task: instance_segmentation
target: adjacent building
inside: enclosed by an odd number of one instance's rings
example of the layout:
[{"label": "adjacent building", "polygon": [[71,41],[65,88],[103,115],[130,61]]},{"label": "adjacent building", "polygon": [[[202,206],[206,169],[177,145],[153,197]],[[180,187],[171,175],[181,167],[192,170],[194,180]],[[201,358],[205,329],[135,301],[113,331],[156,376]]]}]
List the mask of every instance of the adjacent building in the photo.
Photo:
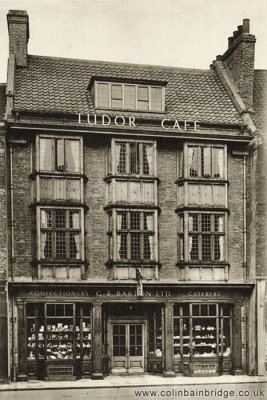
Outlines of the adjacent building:
[{"label": "adjacent building", "polygon": [[1,223],[0,237],[1,319],[1,358],[2,378],[11,380],[101,378],[112,373],[202,376],[224,374],[264,374],[264,345],[266,261],[263,256],[266,217],[264,163],[264,138],[266,127],[264,120],[264,93],[267,72],[254,70],[255,38],[246,19],[229,40],[228,50],[213,62],[209,70],[187,69],[35,56],[28,54],[29,22],[26,11],[13,10],[8,12],[9,52],[7,83],[0,87],[2,115],[0,145],[0,177]]}]

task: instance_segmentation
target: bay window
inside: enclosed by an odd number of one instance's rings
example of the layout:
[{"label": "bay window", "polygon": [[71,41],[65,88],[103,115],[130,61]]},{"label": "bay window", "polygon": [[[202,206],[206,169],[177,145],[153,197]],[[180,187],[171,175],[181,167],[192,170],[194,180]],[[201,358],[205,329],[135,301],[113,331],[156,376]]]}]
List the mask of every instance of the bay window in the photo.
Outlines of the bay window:
[{"label": "bay window", "polygon": [[[151,261],[155,260],[155,212],[137,211],[115,211],[115,236],[112,241],[112,235],[111,226],[108,233],[109,241],[109,258],[114,257],[114,260],[129,261]],[[113,254],[114,245],[117,253]],[[112,218],[110,214],[110,224],[112,224]]]},{"label": "bay window", "polygon": [[39,137],[39,167],[40,171],[48,171],[50,172],[55,171],[62,172],[81,173],[81,143],[80,139],[75,139],[55,137]]},{"label": "bay window", "polygon": [[147,176],[155,174],[154,156],[154,152],[155,152],[153,143],[129,142],[118,142],[116,141],[114,150],[115,154],[115,174],[122,175],[143,175]]},{"label": "bay window", "polygon": [[81,260],[81,210],[71,209],[59,209],[41,208],[40,213],[40,247],[41,259],[72,259]]},{"label": "bay window", "polygon": [[183,214],[179,214],[179,232],[178,236],[179,256],[180,261],[201,261],[206,262],[211,261],[216,262],[225,261],[226,257],[225,253],[225,214],[218,213],[192,212],[186,212]]},{"label": "bay window", "polygon": [[222,179],[226,177],[226,173],[225,171],[226,167],[225,156],[225,148],[216,146],[204,146],[186,145],[186,155],[185,159],[187,163],[186,169],[188,178],[194,178],[196,177],[205,178]]}]

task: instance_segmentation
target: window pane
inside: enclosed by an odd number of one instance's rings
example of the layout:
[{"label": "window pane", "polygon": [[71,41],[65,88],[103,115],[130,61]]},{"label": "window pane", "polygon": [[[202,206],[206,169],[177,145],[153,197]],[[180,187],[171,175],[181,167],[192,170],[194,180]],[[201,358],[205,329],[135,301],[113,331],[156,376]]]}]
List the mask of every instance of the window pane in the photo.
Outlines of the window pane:
[{"label": "window pane", "polygon": [[127,233],[120,233],[122,234],[117,234],[117,255],[118,259],[125,259],[129,258],[127,256]]},{"label": "window pane", "polygon": [[205,261],[211,260],[211,235],[202,235],[202,259]]},{"label": "window pane", "polygon": [[198,236],[196,235],[191,235],[193,236],[189,236],[189,259],[192,260],[198,260]]},{"label": "window pane", "polygon": [[140,259],[141,254],[140,250],[140,234],[138,233],[132,233],[131,236],[131,259],[135,260]]},{"label": "window pane", "polygon": [[184,260],[184,237],[180,235],[178,240],[179,248],[179,259],[180,261]]},{"label": "window pane", "polygon": [[214,217],[214,231],[217,232],[224,232],[224,216],[216,215]]},{"label": "window pane", "polygon": [[41,227],[44,228],[51,228],[52,226],[52,211],[50,210],[41,210]]},{"label": "window pane", "polygon": [[162,111],[162,88],[157,88],[151,87],[151,110],[156,111]]},{"label": "window pane", "polygon": [[202,175],[204,177],[211,177],[211,149],[208,147],[202,147],[201,150],[201,157]]},{"label": "window pane", "polygon": [[109,85],[106,83],[97,83],[97,107],[109,108]]},{"label": "window pane", "polygon": [[146,230],[153,231],[154,229],[153,223],[154,221],[154,214],[152,213],[144,213],[144,230]]},{"label": "window pane", "polygon": [[117,85],[113,84],[112,86],[111,84],[111,107],[114,108],[122,108],[122,85]]},{"label": "window pane", "polygon": [[76,140],[68,140],[67,143],[67,167],[68,171],[73,172],[80,172],[80,158],[81,160],[80,153],[80,141]]},{"label": "window pane", "polygon": [[111,98],[114,99],[121,100],[122,98],[122,85],[118,84],[112,84],[111,87]]},{"label": "window pane", "polygon": [[124,143],[119,143],[121,144],[116,144],[116,171],[121,174],[126,173],[126,144]]},{"label": "window pane", "polygon": [[217,261],[223,261],[224,259],[224,238],[223,236],[215,235],[214,238],[214,259]]},{"label": "window pane", "polygon": [[133,230],[140,230],[140,216],[141,216],[139,212],[131,212],[130,215],[130,229]]},{"label": "window pane", "polygon": [[211,215],[209,214],[202,214],[201,217],[201,230],[205,232],[210,232],[211,230]]},{"label": "window pane", "polygon": [[137,143],[131,143],[130,146],[130,174],[139,174],[140,170],[139,161],[139,147]]},{"label": "window pane", "polygon": [[72,258],[76,259],[80,259],[80,234],[70,232],[69,235],[69,257]]},{"label": "window pane", "polygon": [[69,228],[72,229],[80,229],[80,212],[76,211],[69,211]]},{"label": "window pane", "polygon": [[50,258],[53,256],[52,251],[52,232],[44,232],[46,233],[41,233],[41,258]]},{"label": "window pane", "polygon": [[212,151],[212,176],[215,178],[223,178],[224,176],[224,149],[222,148],[213,148]]},{"label": "window pane", "polygon": [[[184,233],[184,215],[179,215],[178,224],[179,222],[178,230],[180,233]],[[190,219],[190,216],[189,217]]]},{"label": "window pane", "polygon": [[57,171],[64,171],[65,169],[65,161],[64,144],[64,140],[62,139],[57,139],[56,141],[55,139],[55,144],[56,168]]},{"label": "window pane", "polygon": [[120,212],[118,213],[117,214],[117,229],[120,230],[126,230],[127,228],[127,212]]},{"label": "window pane", "polygon": [[149,91],[148,87],[145,87],[139,86],[137,89],[138,109],[141,110],[148,110],[149,108]]},{"label": "window pane", "polygon": [[52,140],[50,139],[44,138],[40,138],[40,170],[51,171],[55,168],[54,167],[52,152]]},{"label": "window pane", "polygon": [[56,257],[59,258],[66,258],[66,242],[65,233],[61,232],[56,232]]},{"label": "window pane", "polygon": [[154,235],[149,235],[145,234],[144,237],[144,259],[147,260],[153,260],[154,258]]},{"label": "window pane", "polygon": [[188,147],[188,162],[189,176],[193,177],[197,176],[196,177],[200,175],[199,172],[199,148],[195,147]]},{"label": "window pane", "polygon": [[66,211],[64,210],[56,210],[55,213],[55,228],[65,228],[66,226]]},{"label": "window pane", "polygon": [[152,175],[153,173],[153,157],[154,153],[153,149],[153,145],[147,144],[143,144],[142,147],[142,155],[143,173],[145,175]]},{"label": "window pane", "polygon": [[199,228],[198,227],[198,214],[190,214],[189,217],[189,231],[198,232]]},{"label": "window pane", "polygon": [[127,109],[136,109],[136,86],[126,85],[124,87],[124,108]]},{"label": "window pane", "polygon": [[148,87],[143,86],[139,86],[138,89],[138,100],[143,101],[148,101],[149,99],[149,94]]}]

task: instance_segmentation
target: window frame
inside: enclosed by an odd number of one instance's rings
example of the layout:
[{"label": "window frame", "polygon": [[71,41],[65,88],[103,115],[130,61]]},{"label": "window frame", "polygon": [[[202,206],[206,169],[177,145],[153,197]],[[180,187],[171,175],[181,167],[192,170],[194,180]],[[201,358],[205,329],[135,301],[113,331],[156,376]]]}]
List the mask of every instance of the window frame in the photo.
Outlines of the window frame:
[{"label": "window frame", "polygon": [[[125,110],[145,112],[150,112],[161,113],[165,112],[165,86],[157,84],[158,85],[148,84],[119,82],[99,81],[95,80],[93,87],[94,89],[92,93],[94,97],[95,109],[112,109]],[[108,88],[108,106],[102,106],[99,102],[98,84],[106,84]],[[135,107],[125,107],[125,87],[131,87],[135,89]],[[154,88],[161,89],[161,105],[160,110],[152,107],[152,95],[151,93]],[[112,86],[121,86],[121,98],[114,98],[112,91]],[[141,88],[148,88],[148,99],[147,101],[140,99],[139,90]],[[122,107],[112,107],[112,100],[120,100]],[[140,103],[147,102],[149,108],[145,109],[137,106],[139,102]]]},{"label": "window frame", "polygon": [[[196,179],[205,180],[203,179],[212,180],[227,180],[227,145],[207,144],[202,144],[190,142],[184,144],[183,161],[183,169],[180,163],[178,170],[178,178],[182,176],[187,179],[198,180]],[[214,158],[213,151],[217,149],[223,149],[223,176],[213,176],[214,165],[213,164]],[[190,175],[189,168],[189,148],[196,148],[198,153],[197,156],[198,159],[197,164],[197,168],[198,175]],[[204,174],[203,171],[202,153],[202,149],[209,149],[210,153],[210,169],[211,173],[210,176]]]},{"label": "window frame", "polygon": [[[36,211],[37,231],[37,258],[39,263],[50,263],[54,261],[60,262],[67,263],[83,262],[85,260],[84,241],[84,213],[83,208],[71,207],[65,207],[39,206]],[[43,257],[42,252],[42,232],[51,232],[52,241],[51,242],[52,249],[52,253],[51,257]],[[56,234],[57,232],[65,234],[66,250],[66,257],[57,257],[56,242]],[[71,233],[75,234],[79,234],[79,248],[80,258],[70,257],[71,252],[70,237]],[[42,219],[42,211],[52,211],[52,226],[47,228],[42,227],[41,217]],[[65,227],[60,228],[56,228],[55,222],[55,218],[56,211],[65,211],[65,219],[66,223]],[[79,212],[79,228],[69,228],[69,216],[71,211]]]},{"label": "window frame", "polygon": [[[38,134],[36,138],[36,168],[38,172],[53,174],[58,174],[79,175],[83,174],[83,138],[79,136],[74,136],[42,135]],[[67,154],[68,142],[74,142],[74,141],[79,143],[79,154],[77,163],[79,167],[77,171],[73,170],[69,170]],[[52,141],[51,146],[51,159],[52,165],[50,169],[43,169],[41,165],[41,140],[47,139]],[[64,164],[63,169],[57,168],[56,164],[57,160],[56,149],[56,141],[64,140]]]},{"label": "window frame", "polygon": [[[107,213],[108,217],[107,228],[107,257],[109,262],[119,262],[124,263],[126,262],[149,263],[157,262],[158,260],[157,217],[157,210],[131,209],[114,209]],[[118,248],[118,235],[120,235],[125,233],[127,240],[126,257],[122,258],[119,257]],[[140,257],[132,258],[132,236],[139,234],[140,236]],[[145,237],[146,235],[153,238],[151,258],[145,257]],[[140,229],[131,229],[131,213],[139,213],[140,217]],[[153,216],[153,229],[144,229],[144,214],[148,214]],[[125,213],[127,226],[125,229],[118,229],[118,215],[121,213]]]},{"label": "window frame", "polygon": [[[142,177],[146,178],[151,177],[157,177],[156,148],[156,141],[136,140],[131,139],[127,140],[118,140],[113,138],[111,142],[111,151],[109,152],[108,169],[107,173],[116,176]],[[117,146],[118,144],[126,145],[125,158],[125,172],[119,173],[116,164]],[[148,174],[144,173],[144,157],[143,149],[145,145],[151,146],[152,150],[151,162],[152,164],[151,173],[149,172]],[[131,171],[131,157],[130,148],[134,143],[137,147],[138,151],[137,151],[139,166],[138,171],[134,172]]]},{"label": "window frame", "polygon": [[[206,357],[205,354],[194,354],[195,351],[198,351],[200,345],[204,337],[202,331],[195,331],[196,324],[212,321],[213,325],[212,335],[210,335],[210,340],[206,337],[208,339],[207,346],[215,348],[217,352],[212,356],[218,358],[216,357],[224,356],[224,347],[229,346],[230,353],[226,357],[233,357],[233,304],[229,302],[201,302],[197,301],[190,303],[174,303],[173,322],[173,355],[175,360],[190,359],[202,359]],[[201,313],[201,311],[204,307],[208,310],[215,306],[215,314],[206,315]],[[199,315],[194,314],[193,309],[195,307],[199,307]],[[224,312],[224,307],[228,307],[229,313]],[[210,346],[210,341],[214,345]],[[183,353],[186,348],[187,352]],[[228,330],[229,335],[226,336]],[[228,328],[226,323],[226,322],[228,322]],[[198,346],[195,346],[197,342]]]},{"label": "window frame", "polygon": [[[178,213],[178,239],[177,237],[178,245],[178,262],[209,264],[215,264],[226,263],[228,259],[227,222],[227,213],[220,211],[205,211],[198,210],[194,211],[185,211],[182,213]],[[210,244],[210,258],[203,258],[203,237],[208,235],[211,239]],[[191,258],[189,246],[190,246],[190,237],[197,236],[197,258]],[[218,241],[216,245],[215,237],[223,237],[223,255],[219,257],[223,259],[217,259],[216,254],[216,246],[220,246]],[[202,230],[202,218],[207,215],[211,216],[211,230]],[[219,217],[223,217],[223,231],[215,230],[215,216]],[[189,221],[190,216],[197,216],[197,229],[190,230]]]}]

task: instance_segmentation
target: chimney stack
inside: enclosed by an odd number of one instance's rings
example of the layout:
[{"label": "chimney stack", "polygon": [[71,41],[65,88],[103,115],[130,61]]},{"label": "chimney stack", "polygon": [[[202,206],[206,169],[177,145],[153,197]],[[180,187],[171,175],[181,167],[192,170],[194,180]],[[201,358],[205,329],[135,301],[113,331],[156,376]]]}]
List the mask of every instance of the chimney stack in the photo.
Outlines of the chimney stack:
[{"label": "chimney stack", "polygon": [[233,36],[228,38],[228,48],[222,57],[222,59],[225,65],[230,71],[239,90],[240,95],[249,110],[252,106],[253,91],[254,69],[254,62],[255,44],[256,40],[254,35],[250,34],[250,23],[249,19],[244,19],[243,24],[238,26],[236,31],[233,32]]},{"label": "chimney stack", "polygon": [[29,21],[27,12],[23,10],[9,10],[7,17],[9,37],[9,54],[15,54],[16,65],[23,67],[27,66],[27,57],[28,51],[27,47],[29,36]]}]

